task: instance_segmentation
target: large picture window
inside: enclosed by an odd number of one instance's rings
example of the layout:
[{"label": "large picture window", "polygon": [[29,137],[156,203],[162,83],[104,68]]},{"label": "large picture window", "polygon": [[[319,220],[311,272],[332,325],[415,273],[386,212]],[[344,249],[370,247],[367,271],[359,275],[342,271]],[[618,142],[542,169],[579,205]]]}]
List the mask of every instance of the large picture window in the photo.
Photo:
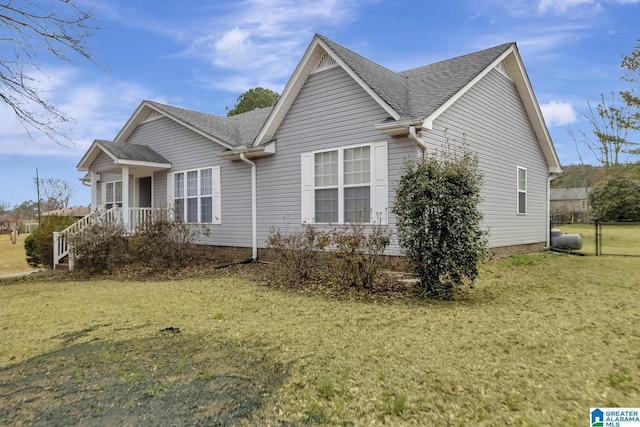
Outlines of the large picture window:
[{"label": "large picture window", "polygon": [[302,216],[303,222],[310,222],[330,224],[341,224],[355,222],[369,223],[374,222],[386,223],[387,195],[387,147],[386,142],[302,154],[303,185]]},{"label": "large picture window", "polygon": [[[172,197],[176,220],[187,223],[220,223],[220,209],[219,202],[220,189],[219,176],[220,176],[219,167],[209,167],[200,169],[178,172],[172,174],[173,193]],[[214,203],[214,197],[218,199],[218,204]]]},{"label": "large picture window", "polygon": [[521,167],[517,167],[517,214],[521,214],[523,215],[527,213],[527,169]]}]

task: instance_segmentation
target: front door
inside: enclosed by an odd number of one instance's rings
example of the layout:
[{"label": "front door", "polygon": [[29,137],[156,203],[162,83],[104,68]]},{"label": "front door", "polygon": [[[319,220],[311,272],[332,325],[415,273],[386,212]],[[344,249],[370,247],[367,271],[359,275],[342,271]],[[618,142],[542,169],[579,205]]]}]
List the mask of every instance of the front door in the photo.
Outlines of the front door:
[{"label": "front door", "polygon": [[144,208],[152,208],[152,179],[149,175],[149,177],[143,177],[139,178],[138,185],[139,203],[139,207]]}]

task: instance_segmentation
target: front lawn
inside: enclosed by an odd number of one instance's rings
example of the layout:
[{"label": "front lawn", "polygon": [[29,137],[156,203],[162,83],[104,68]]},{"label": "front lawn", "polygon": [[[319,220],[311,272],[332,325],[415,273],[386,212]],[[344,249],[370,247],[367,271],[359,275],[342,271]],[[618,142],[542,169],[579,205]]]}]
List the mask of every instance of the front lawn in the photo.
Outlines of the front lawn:
[{"label": "front lawn", "polygon": [[16,237],[16,244],[12,243],[9,235],[0,235],[0,276],[4,274],[27,271],[34,269],[27,264],[24,246],[24,240],[27,235],[21,234]]},{"label": "front lawn", "polygon": [[637,258],[536,254],[509,258],[483,266],[479,282],[464,300],[449,302],[424,302],[406,297],[368,297],[275,289],[257,284],[232,271],[220,270],[189,279],[163,282],[69,281],[33,277],[0,281],[0,323],[3,329],[0,350],[0,424],[131,425],[232,425],[468,425],[581,426],[587,424],[590,407],[637,407],[640,400],[640,281]]}]

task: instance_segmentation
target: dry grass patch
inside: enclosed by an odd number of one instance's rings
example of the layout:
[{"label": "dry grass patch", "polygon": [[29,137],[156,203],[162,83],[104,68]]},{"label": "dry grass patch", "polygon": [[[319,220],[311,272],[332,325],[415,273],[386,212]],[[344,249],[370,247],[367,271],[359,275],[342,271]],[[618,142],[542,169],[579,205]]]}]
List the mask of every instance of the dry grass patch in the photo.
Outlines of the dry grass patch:
[{"label": "dry grass patch", "polygon": [[24,240],[26,235],[22,234],[17,237],[16,245],[12,243],[9,235],[0,235],[0,275],[11,273],[27,271],[34,269],[27,264],[24,246]]},{"label": "dry grass patch", "polygon": [[[640,295],[637,259],[614,257],[578,257],[554,254],[511,257],[483,267],[478,285],[463,300],[448,302],[424,302],[408,298],[356,298],[265,287],[224,271],[174,282],[73,281],[62,283],[32,280],[4,282],[0,287],[3,345],[0,351],[0,384],[10,384],[0,390],[3,401],[14,394],[9,379],[40,361],[56,365],[59,353],[81,345],[105,356],[88,365],[65,358],[72,368],[56,381],[76,384],[99,402],[94,411],[80,413],[77,423],[101,419],[110,403],[126,398],[149,410],[166,411],[166,420],[198,424],[197,419],[178,418],[181,401],[192,397],[180,392],[182,386],[203,380],[193,389],[224,393],[254,384],[261,393],[251,408],[229,421],[245,425],[532,425],[583,425],[591,406],[637,406],[640,396],[640,313],[637,306]],[[16,419],[45,423],[53,408],[37,404],[56,394],[52,388],[39,390],[38,399],[0,413],[0,425]],[[212,414],[208,421],[241,404],[232,394],[226,403],[194,410],[195,415]],[[215,389],[213,377],[232,376],[247,379]],[[122,381],[138,371],[140,385],[127,390]],[[159,332],[169,326],[181,329],[177,337]],[[140,420],[120,411],[123,420]]]}]

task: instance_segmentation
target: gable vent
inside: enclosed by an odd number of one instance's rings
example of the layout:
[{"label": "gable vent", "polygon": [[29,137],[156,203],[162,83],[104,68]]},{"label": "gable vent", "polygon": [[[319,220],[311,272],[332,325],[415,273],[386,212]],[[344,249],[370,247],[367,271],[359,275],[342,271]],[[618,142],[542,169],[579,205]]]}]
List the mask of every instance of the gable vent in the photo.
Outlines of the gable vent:
[{"label": "gable vent", "polygon": [[154,110],[152,110],[142,122],[143,123],[149,122],[160,118],[164,116],[160,113]]},{"label": "gable vent", "polygon": [[508,78],[511,79],[511,77],[507,67],[503,60],[500,63],[495,66],[495,69],[502,73],[504,75]]},{"label": "gable vent", "polygon": [[326,51],[319,61],[316,67],[312,73],[316,73],[322,71],[332,68],[338,65],[334,58],[329,55]]}]

